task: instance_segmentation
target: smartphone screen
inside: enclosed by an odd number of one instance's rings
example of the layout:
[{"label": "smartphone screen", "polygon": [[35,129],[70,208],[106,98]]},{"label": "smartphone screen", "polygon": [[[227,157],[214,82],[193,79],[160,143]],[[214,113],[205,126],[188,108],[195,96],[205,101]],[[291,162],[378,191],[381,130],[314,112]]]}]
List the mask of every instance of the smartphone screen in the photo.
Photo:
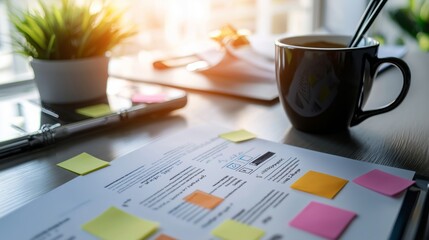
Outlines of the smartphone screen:
[{"label": "smartphone screen", "polygon": [[[0,102],[0,142],[5,141],[24,136],[39,129],[41,125],[41,108],[27,101],[16,101],[8,102]],[[50,118],[49,117],[48,121],[54,122],[56,121]]]},{"label": "smartphone screen", "polygon": [[129,81],[121,79],[113,78],[109,80],[106,95],[98,99],[78,103],[68,104],[55,104],[43,103],[37,98],[32,97],[15,101],[0,101],[0,134],[0,148],[2,142],[11,141],[38,131],[42,126],[47,124],[51,125],[58,124],[65,125],[73,123],[82,122],[89,119],[121,114],[126,113],[130,116],[143,116],[150,113],[165,111],[166,112],[181,108],[185,106],[187,101],[187,95],[185,91],[158,85]]}]

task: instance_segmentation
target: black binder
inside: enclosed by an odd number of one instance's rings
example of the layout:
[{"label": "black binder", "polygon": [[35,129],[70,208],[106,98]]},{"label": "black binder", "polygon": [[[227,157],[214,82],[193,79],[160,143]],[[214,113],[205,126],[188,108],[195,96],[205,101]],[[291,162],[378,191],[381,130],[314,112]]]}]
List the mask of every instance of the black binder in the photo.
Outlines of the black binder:
[{"label": "black binder", "polygon": [[429,214],[429,199],[428,195],[429,185],[429,178],[422,176],[416,175],[414,179],[416,182],[413,186],[409,188],[404,199],[404,201],[400,211],[393,230],[390,237],[391,240],[412,239],[420,240],[421,239],[429,239],[429,220],[428,222]]}]

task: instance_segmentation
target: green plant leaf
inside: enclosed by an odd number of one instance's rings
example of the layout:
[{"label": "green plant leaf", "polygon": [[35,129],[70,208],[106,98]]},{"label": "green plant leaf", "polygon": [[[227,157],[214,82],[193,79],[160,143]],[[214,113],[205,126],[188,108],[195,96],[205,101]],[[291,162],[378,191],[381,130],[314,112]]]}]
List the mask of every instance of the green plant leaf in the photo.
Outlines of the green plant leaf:
[{"label": "green plant leaf", "polygon": [[40,25],[34,19],[38,17],[32,16],[25,16],[25,20],[27,23],[28,27],[37,38],[36,42],[38,42],[41,47],[44,48],[43,46],[45,46],[45,36],[43,31]]},{"label": "green plant leaf", "polygon": [[421,32],[417,36],[418,43],[421,50],[425,51],[429,51],[429,34]]},{"label": "green plant leaf", "polygon": [[48,5],[44,0],[38,0],[38,8],[34,10],[18,11],[9,11],[10,18],[13,25],[17,30],[18,37],[14,38],[16,51],[35,58],[54,59],[63,59],[82,58],[103,55],[108,51],[119,44],[125,39],[137,33],[130,28],[128,23],[123,24],[123,19],[124,11],[116,9],[112,5],[102,1],[103,5],[100,11],[95,13],[91,12],[92,0],[83,4],[77,4],[75,0],[62,0]]},{"label": "green plant leaf", "polygon": [[51,35],[51,38],[50,38],[47,50],[47,56],[45,57],[49,58],[49,57],[53,51],[53,49],[55,42],[56,38],[55,35]]},{"label": "green plant leaf", "polygon": [[411,36],[411,37],[416,38],[418,33],[420,32],[420,28],[417,23],[415,17],[411,11],[407,8],[400,8],[402,9],[397,9],[389,11],[389,14],[393,21],[397,24],[407,33]]},{"label": "green plant leaf", "polygon": [[61,10],[55,7],[53,7],[52,11],[53,17],[54,15],[55,23],[56,27],[60,29],[64,28],[64,20],[62,15],[61,14]]}]

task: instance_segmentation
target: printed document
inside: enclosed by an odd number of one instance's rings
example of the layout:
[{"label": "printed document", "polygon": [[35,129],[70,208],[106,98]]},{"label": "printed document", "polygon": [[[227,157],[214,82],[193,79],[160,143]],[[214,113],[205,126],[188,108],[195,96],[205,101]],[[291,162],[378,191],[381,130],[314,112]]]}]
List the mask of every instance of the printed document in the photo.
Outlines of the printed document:
[{"label": "printed document", "polygon": [[[98,239],[82,227],[99,223],[92,221],[104,213],[122,214],[122,211],[151,223],[154,227],[148,239],[156,239],[161,236],[169,236],[175,239],[220,239],[213,234],[223,234],[223,229],[232,226],[242,227],[246,225],[256,228],[255,232],[263,239],[323,239],[318,236],[292,226],[291,221],[309,204],[353,212],[351,222],[341,235],[341,239],[387,239],[390,235],[404,199],[404,192],[394,197],[381,194],[356,184],[352,180],[375,169],[403,178],[412,179],[415,172],[368,163],[313,151],[256,138],[236,143],[218,136],[229,130],[214,126],[198,126],[175,134],[147,145],[137,150],[112,161],[111,165],[86,175],[78,177],[57,188],[14,212],[0,219],[1,239],[32,239],[37,240],[60,239]],[[342,179],[340,191],[326,197],[291,188],[291,185],[307,173],[324,177],[335,176],[335,179]]]}]

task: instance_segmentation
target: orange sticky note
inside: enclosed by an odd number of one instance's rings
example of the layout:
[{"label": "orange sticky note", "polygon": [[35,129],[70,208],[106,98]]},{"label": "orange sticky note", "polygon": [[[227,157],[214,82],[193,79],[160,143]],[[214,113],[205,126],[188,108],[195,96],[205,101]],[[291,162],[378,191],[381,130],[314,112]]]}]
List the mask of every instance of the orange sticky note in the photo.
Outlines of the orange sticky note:
[{"label": "orange sticky note", "polygon": [[348,180],[347,180],[327,174],[314,171],[308,171],[308,172],[292,184],[291,188],[309,193],[330,199],[334,198],[337,193],[347,184]]},{"label": "orange sticky note", "polygon": [[197,190],[192,193],[184,198],[184,200],[188,202],[199,206],[205,208],[209,209],[213,209],[220,204],[223,200],[222,198],[213,195]]}]

